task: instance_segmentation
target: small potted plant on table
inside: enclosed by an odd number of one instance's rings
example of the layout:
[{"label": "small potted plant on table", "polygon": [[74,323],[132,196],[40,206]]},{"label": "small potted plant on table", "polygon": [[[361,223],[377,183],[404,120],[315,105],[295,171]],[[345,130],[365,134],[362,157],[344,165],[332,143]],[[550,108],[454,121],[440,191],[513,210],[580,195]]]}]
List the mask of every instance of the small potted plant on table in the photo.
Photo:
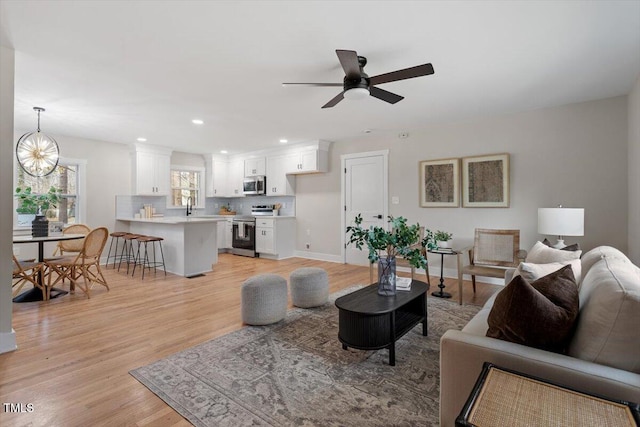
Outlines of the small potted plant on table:
[{"label": "small potted plant on table", "polygon": [[366,229],[362,228],[362,217],[359,213],[354,220],[354,226],[348,226],[346,230],[348,234],[348,244],[354,244],[360,251],[366,245],[368,249],[368,258],[371,263],[378,262],[378,294],[387,296],[396,295],[396,256],[400,255],[416,268],[426,268],[427,260],[424,255],[422,249],[427,239],[420,241],[420,224],[408,225],[406,219],[402,217],[389,217],[390,230],[377,226]]},{"label": "small potted plant on table", "polygon": [[436,242],[437,248],[450,249],[452,248],[452,240],[453,234],[448,232],[439,230],[434,233],[433,237]]},{"label": "small potted plant on table", "polygon": [[60,190],[52,186],[47,193],[41,194],[32,193],[32,187],[24,187],[26,188],[17,187],[15,191],[15,196],[18,200],[19,204],[16,210],[19,216],[18,221],[18,225],[28,225],[27,218],[31,219],[32,231],[32,235],[40,237],[48,235],[48,222],[45,217],[46,212],[51,208],[55,208],[60,199]]}]

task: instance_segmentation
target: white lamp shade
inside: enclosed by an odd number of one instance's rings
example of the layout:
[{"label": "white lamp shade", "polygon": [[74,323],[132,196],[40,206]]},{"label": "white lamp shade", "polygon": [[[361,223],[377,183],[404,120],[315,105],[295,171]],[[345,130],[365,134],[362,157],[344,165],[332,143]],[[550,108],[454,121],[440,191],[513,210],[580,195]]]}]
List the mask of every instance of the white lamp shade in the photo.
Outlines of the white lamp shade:
[{"label": "white lamp shade", "polygon": [[538,232],[544,235],[567,236],[584,236],[584,208],[538,208]]}]

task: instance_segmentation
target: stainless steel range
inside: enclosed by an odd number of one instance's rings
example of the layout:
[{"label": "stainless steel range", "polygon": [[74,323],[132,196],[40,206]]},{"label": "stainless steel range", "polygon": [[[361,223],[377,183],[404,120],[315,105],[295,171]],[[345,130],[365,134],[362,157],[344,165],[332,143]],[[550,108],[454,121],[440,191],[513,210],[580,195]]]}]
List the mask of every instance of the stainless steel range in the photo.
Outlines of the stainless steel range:
[{"label": "stainless steel range", "polygon": [[232,223],[232,253],[238,255],[252,257],[256,257],[257,255],[255,251],[255,233],[256,221],[254,216],[234,216]]},{"label": "stainless steel range", "polygon": [[274,215],[274,205],[252,205],[251,216],[234,216],[232,223],[232,253],[238,255],[253,257],[260,256],[255,252],[256,239],[255,235],[256,231],[256,216],[270,216]]}]

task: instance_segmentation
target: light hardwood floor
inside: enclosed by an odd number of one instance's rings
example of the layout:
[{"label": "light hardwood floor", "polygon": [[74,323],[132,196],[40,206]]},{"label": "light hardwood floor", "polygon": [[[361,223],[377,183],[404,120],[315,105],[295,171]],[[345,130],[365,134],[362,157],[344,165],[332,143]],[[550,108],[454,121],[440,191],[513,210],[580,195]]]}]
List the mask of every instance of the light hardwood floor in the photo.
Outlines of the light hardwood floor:
[{"label": "light hardwood floor", "polygon": [[[369,280],[369,268],[296,258],[281,261],[247,258],[222,253],[214,270],[203,277],[188,279],[173,275],[146,275],[143,282],[137,272],[135,279],[111,268],[104,270],[111,291],[101,286],[94,287],[91,299],[87,299],[81,291],[46,302],[13,304],[13,326],[17,335],[19,350],[0,355],[0,402],[33,404],[33,412],[9,413],[0,408],[0,426],[7,426],[175,426],[191,425],[127,372],[133,369],[242,327],[240,312],[240,285],[250,276],[267,272],[280,274],[287,278],[294,269],[307,266],[321,267],[328,271],[331,293],[355,284],[366,284]],[[465,283],[465,303],[481,305],[498,288],[494,285],[480,284],[474,297],[470,283]],[[457,309],[457,285],[455,279],[446,279],[447,291],[452,293],[451,310]],[[432,276],[430,292],[437,289],[438,278]]]}]

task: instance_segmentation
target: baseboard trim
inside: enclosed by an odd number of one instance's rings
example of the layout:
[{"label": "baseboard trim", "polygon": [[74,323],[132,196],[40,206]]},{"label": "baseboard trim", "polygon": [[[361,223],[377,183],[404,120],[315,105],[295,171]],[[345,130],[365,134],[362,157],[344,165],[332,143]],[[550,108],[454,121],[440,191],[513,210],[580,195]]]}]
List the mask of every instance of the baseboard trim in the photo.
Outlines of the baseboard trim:
[{"label": "baseboard trim", "polygon": [[315,252],[305,251],[295,251],[294,257],[296,257],[308,259],[324,261],[338,263],[343,263],[342,257],[339,255],[335,255]]},{"label": "baseboard trim", "polygon": [[0,333],[0,354],[8,352],[17,350],[17,344],[15,330],[12,329],[11,332]]}]

